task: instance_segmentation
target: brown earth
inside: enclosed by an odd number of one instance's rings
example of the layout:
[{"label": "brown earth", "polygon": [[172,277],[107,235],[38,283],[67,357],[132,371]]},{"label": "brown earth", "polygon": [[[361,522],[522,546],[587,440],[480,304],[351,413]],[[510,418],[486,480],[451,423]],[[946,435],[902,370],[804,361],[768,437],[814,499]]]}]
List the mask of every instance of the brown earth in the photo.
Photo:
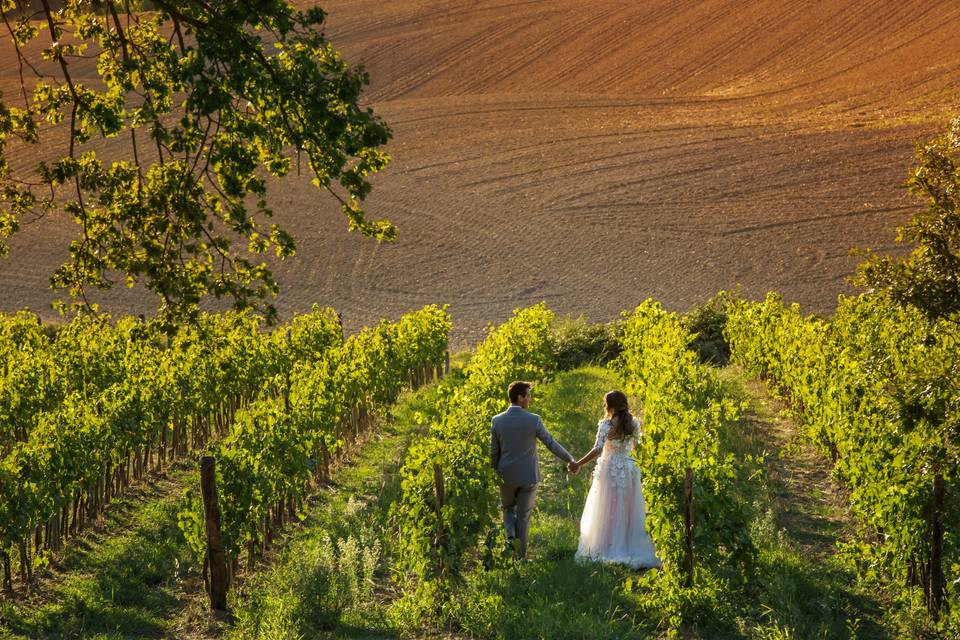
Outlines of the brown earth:
[{"label": "brown earth", "polygon": [[[545,1],[473,0],[334,0],[322,4],[329,14],[327,34],[349,61],[364,63],[373,78],[367,100],[393,126],[392,165],[375,179],[368,209],[399,224],[400,239],[384,246],[346,233],[345,222],[332,202],[303,179],[287,178],[273,191],[274,208],[299,240],[299,256],[276,269],[284,290],[277,302],[284,314],[316,302],[341,309],[349,329],[430,302],[450,303],[457,327],[453,341],[461,347],[478,340],[486,323],[503,320],[514,307],[544,300],[555,310],[607,321],[650,295],[679,311],[737,283],[749,297],[774,289],[812,310],[830,311],[859,259],[848,254],[852,247],[891,249],[895,230],[920,204],[902,189],[916,143],[941,131],[955,108],[960,78],[960,5],[929,0],[769,0]],[[49,308],[48,277],[65,254],[73,223],[52,218],[23,227],[0,271],[0,310]],[[111,310],[130,313],[154,302],[141,294],[119,291],[100,296]],[[6,48],[0,51],[0,85],[9,96],[17,78],[15,60]],[[122,148],[99,143],[105,152]]]}]

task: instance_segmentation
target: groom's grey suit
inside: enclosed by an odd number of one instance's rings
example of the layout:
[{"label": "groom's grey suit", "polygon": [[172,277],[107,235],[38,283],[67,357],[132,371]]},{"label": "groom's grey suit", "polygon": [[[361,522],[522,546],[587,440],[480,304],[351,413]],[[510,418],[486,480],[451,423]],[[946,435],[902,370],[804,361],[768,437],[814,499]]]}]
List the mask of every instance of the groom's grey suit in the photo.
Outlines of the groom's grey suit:
[{"label": "groom's grey suit", "polygon": [[491,465],[505,482],[501,488],[501,502],[504,514],[504,524],[508,538],[517,538],[520,542],[519,556],[523,557],[526,551],[530,517],[534,506],[536,486],[540,479],[536,443],[538,439],[558,458],[565,462],[571,462],[575,459],[549,434],[539,416],[516,405],[511,405],[506,411],[493,417],[491,429],[490,459]]}]

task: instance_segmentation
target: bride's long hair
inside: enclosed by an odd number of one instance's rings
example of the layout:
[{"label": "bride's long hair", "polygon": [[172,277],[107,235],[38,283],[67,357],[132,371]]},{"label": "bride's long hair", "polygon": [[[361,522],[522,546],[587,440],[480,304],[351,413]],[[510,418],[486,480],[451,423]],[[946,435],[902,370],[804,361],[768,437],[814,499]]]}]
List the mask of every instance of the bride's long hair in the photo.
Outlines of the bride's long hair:
[{"label": "bride's long hair", "polygon": [[629,410],[627,398],[625,394],[618,390],[614,390],[607,393],[604,398],[604,402],[607,416],[611,421],[612,425],[609,435],[615,439],[620,439],[627,438],[634,435],[634,426],[633,417]]}]

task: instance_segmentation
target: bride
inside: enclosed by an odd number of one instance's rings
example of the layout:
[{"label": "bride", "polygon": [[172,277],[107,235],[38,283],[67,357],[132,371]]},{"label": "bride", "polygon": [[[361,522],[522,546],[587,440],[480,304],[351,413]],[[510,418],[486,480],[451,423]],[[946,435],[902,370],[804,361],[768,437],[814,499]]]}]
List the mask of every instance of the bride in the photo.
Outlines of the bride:
[{"label": "bride", "polygon": [[641,422],[630,415],[626,395],[619,391],[610,391],[604,398],[606,417],[599,422],[595,445],[591,451],[570,465],[571,472],[576,473],[584,465],[599,457],[581,519],[579,545],[575,557],[579,560],[595,560],[619,563],[635,568],[661,567],[652,541],[645,528],[645,502],[642,493],[640,471],[630,454],[637,442]]}]

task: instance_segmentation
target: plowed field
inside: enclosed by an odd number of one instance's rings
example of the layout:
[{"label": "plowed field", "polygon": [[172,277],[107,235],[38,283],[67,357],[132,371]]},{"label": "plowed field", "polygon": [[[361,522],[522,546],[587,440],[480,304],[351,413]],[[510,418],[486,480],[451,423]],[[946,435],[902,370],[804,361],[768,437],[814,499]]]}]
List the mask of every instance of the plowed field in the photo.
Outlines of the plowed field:
[{"label": "plowed field", "polygon": [[[303,177],[274,185],[274,207],[299,240],[299,256],[276,268],[284,290],[277,303],[284,313],[319,302],[342,310],[349,329],[427,302],[451,302],[460,346],[474,342],[487,322],[500,321],[515,307],[545,299],[553,309],[607,320],[651,295],[678,311],[739,283],[750,297],[774,289],[814,310],[830,311],[858,260],[848,253],[854,247],[891,249],[895,230],[919,205],[902,187],[916,144],[942,130],[954,110],[960,79],[960,4],[917,0],[660,0],[652,1],[334,0],[323,5],[329,14],[327,34],[350,61],[365,64],[373,79],[366,99],[394,127],[393,164],[375,179],[368,209],[399,224],[400,239],[388,246],[348,235],[338,210]],[[72,223],[55,217],[24,227],[0,271],[0,310],[28,307],[49,315],[48,278],[65,252]],[[109,309],[124,312],[147,308],[154,300],[136,292],[118,291],[100,296]],[[0,52],[0,84],[8,95],[18,71],[5,41]]]}]

